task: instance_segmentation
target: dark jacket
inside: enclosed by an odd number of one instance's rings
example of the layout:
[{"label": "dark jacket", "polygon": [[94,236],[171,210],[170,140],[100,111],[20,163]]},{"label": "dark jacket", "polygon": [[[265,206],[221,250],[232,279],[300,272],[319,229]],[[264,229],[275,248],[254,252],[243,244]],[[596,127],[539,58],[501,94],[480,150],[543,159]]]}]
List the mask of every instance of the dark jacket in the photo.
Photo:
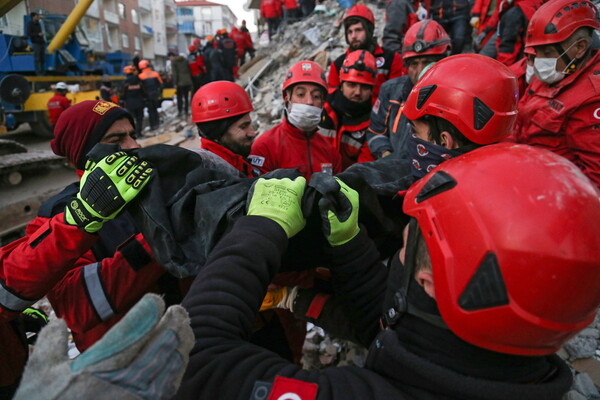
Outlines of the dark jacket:
[{"label": "dark jacket", "polygon": [[32,43],[37,44],[45,44],[45,40],[43,36],[39,34],[42,33],[41,25],[39,21],[30,20],[27,25],[26,31],[28,36]]},{"label": "dark jacket", "polygon": [[177,56],[172,62],[171,66],[172,70],[172,76],[173,84],[178,87],[192,86],[192,78],[190,66],[188,62],[185,58],[181,56]]},{"label": "dark jacket", "polygon": [[237,64],[237,51],[238,51],[236,43],[233,39],[226,36],[219,40],[218,45],[219,50],[221,51],[223,56],[224,66],[229,69],[234,68]]},{"label": "dark jacket", "polygon": [[388,2],[386,10],[386,22],[383,33],[382,41],[384,50],[402,54],[403,39],[406,32],[412,25],[418,21],[416,14],[416,9],[415,4],[410,0],[392,0]]},{"label": "dark jacket", "polygon": [[204,59],[205,63],[208,73],[210,82],[225,79],[223,74],[225,67],[223,56],[220,50],[216,49],[208,42],[204,49]]},{"label": "dark jacket", "polygon": [[[281,267],[281,259],[287,245],[286,234],[278,224],[264,217],[248,216],[240,219],[229,233],[215,247],[205,267],[197,277],[182,303],[189,313],[196,340],[177,399],[248,399],[256,386],[272,383],[276,376],[297,379],[297,384],[306,389],[306,381],[317,385],[317,399],[519,399],[560,399],[571,383],[571,375],[566,365],[555,356],[538,358],[543,367],[554,371],[552,377],[540,384],[506,382],[467,376],[437,363],[435,354],[425,351],[418,354],[411,350],[419,346],[406,346],[400,340],[401,333],[391,329],[380,331],[376,322],[382,308],[388,269],[378,263],[379,255],[363,230],[350,242],[330,250],[332,281],[336,295],[340,299],[338,313],[346,315],[351,322],[354,339],[366,346],[373,337],[366,368],[350,367],[337,367],[316,371],[306,371],[266,350],[246,342],[253,322],[272,277]],[[480,365],[467,359],[458,362],[489,369],[494,366]],[[332,327],[322,324],[326,330]],[[472,356],[477,360],[477,352]]]},{"label": "dark jacket", "polygon": [[367,134],[367,139],[368,145],[372,153],[376,158],[380,158],[383,152],[388,151],[392,152],[392,157],[408,159],[408,153],[406,147],[407,140],[412,131],[409,121],[401,111],[413,85],[408,75],[387,81],[383,84],[378,99],[373,106],[370,117],[370,124]]},{"label": "dark jacket", "polygon": [[129,110],[137,110],[144,107],[144,103],[145,93],[142,84],[141,80],[135,75],[132,74],[127,76],[122,87],[121,100],[124,104],[124,107]]}]

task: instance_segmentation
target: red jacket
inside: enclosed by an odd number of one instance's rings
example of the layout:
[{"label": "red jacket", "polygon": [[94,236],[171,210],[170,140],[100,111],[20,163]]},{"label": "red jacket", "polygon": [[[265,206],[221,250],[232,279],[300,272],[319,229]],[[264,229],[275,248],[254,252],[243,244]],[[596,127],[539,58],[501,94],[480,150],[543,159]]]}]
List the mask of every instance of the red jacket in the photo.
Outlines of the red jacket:
[{"label": "red jacket", "polygon": [[276,18],[281,17],[283,13],[281,0],[261,0],[260,9],[261,16],[264,18]]},{"label": "red jacket", "polygon": [[229,33],[229,37],[235,41],[237,48],[237,54],[240,59],[243,55],[246,47],[246,38],[243,32],[240,31],[237,27],[233,27],[230,34]]},{"label": "red jacket", "polygon": [[518,82],[519,94],[519,98],[522,98],[528,85],[526,79],[527,61],[527,57],[524,57],[515,63],[509,66],[509,69],[516,75]]},{"label": "red jacket", "polygon": [[[376,85],[374,86],[372,96],[373,102],[378,98],[379,90],[382,83],[390,79],[401,76],[406,74],[401,57],[398,53],[393,52],[382,49],[379,45],[377,45],[373,54],[376,60],[378,69],[376,77]],[[339,72],[345,58],[350,52],[350,50],[348,50],[331,63],[327,80],[330,93],[334,92],[340,84]]]},{"label": "red jacket", "polygon": [[516,0],[510,6],[507,0],[503,0],[499,7],[499,13],[498,36],[496,40],[497,60],[508,66],[512,65],[522,57],[524,53],[524,49],[525,37],[528,23],[532,16],[539,7],[544,4],[546,0]]},{"label": "red jacket", "polygon": [[342,171],[357,162],[366,162],[375,160],[368,146],[367,137],[366,133],[370,125],[370,110],[363,114],[351,117],[344,113],[336,110],[328,100],[325,104],[324,109],[327,115],[320,124],[319,133],[328,140],[331,145],[339,152],[342,158]]},{"label": "red jacket", "polygon": [[299,5],[297,0],[284,0],[285,8],[288,10],[290,10],[299,8]]},{"label": "red jacket", "polygon": [[249,157],[251,164],[261,168],[266,172],[281,168],[297,168],[308,181],[314,172],[326,172],[334,175],[341,172],[341,162],[340,155],[327,140],[316,132],[309,136],[303,131],[293,126],[285,118],[282,122],[271,129],[257,137],[252,146],[251,154]]},{"label": "red jacket", "polygon": [[[493,35],[496,31],[499,20],[499,8],[502,1],[482,0],[476,0],[471,11],[471,17],[480,17],[479,25],[475,28],[477,36],[482,35],[479,41],[477,50],[482,49],[486,43]],[[490,10],[490,6],[494,3],[494,8]]]},{"label": "red jacket", "polygon": [[600,67],[600,51],[594,50],[591,58],[583,68],[554,85],[545,84],[534,77],[528,89],[519,104],[519,112],[515,130],[517,142],[544,147],[565,157],[577,165],[596,185],[600,187],[600,74],[596,74]]},{"label": "red jacket", "polygon": [[83,351],[104,335],[145,293],[162,290],[157,285],[159,278],[166,274],[163,268],[157,264],[145,239],[134,227],[128,214],[124,214],[105,224],[98,234],[90,234],[76,227],[65,223],[62,211],[66,202],[78,189],[77,182],[41,206],[39,215],[26,227],[26,236],[0,248],[0,277],[4,283],[0,288],[0,298],[6,298],[6,291],[10,292],[9,303],[0,305],[0,321],[5,321],[46,294],[57,316],[66,320],[78,348]]},{"label": "red jacket", "polygon": [[65,96],[56,92],[53,97],[50,98],[47,104],[50,125],[55,125],[59,117],[65,109],[71,106],[71,101]]},{"label": "red jacket", "polygon": [[252,166],[246,159],[215,142],[205,138],[200,139],[201,148],[211,152],[215,154],[239,171],[246,177],[258,177],[263,171],[259,168]]}]

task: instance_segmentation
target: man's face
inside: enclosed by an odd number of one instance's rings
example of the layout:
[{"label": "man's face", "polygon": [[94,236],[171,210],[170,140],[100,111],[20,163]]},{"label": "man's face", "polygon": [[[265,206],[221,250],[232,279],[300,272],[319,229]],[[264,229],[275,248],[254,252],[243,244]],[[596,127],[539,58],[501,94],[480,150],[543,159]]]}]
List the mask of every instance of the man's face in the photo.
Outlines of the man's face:
[{"label": "man's face", "polygon": [[129,119],[123,118],[114,122],[109,128],[99,143],[114,144],[118,144],[121,149],[133,149],[141,147],[136,140],[136,133],[134,128]]},{"label": "man's face", "polygon": [[289,99],[290,103],[296,103],[314,106],[315,107],[322,108],[324,103],[324,95],[323,88],[317,85],[308,83],[299,83],[293,87],[290,98]]},{"label": "man's face", "polygon": [[417,138],[427,141],[431,141],[429,138],[429,128],[428,124],[423,121],[419,120],[415,120],[413,121],[409,121],[412,126],[414,134]]},{"label": "man's face", "polygon": [[366,101],[370,99],[372,94],[373,86],[360,83],[344,81],[341,86],[342,93],[344,97],[353,102],[361,103]]},{"label": "man's face", "polygon": [[434,58],[426,56],[419,56],[415,57],[412,57],[406,60],[407,65],[408,75],[412,83],[415,84],[417,81],[419,76],[425,67],[436,60]]},{"label": "man's face", "polygon": [[352,51],[364,48],[366,44],[367,38],[367,33],[362,23],[360,22],[349,26],[346,32],[347,40]]},{"label": "man's face", "polygon": [[252,120],[248,114],[245,114],[240,120],[236,121],[218,141],[219,143],[233,152],[243,157],[247,157],[250,153],[251,146],[257,134],[252,125]]},{"label": "man's face", "polygon": [[[557,59],[556,66],[556,71],[564,71],[567,65],[561,56],[554,43],[548,45],[534,46],[535,53],[534,60],[537,58],[553,58]],[[575,58],[582,58],[587,51],[588,47],[588,43],[585,39],[581,39],[572,43],[568,43],[569,39],[568,40],[560,43],[560,47],[564,50],[567,57],[572,60]]]}]

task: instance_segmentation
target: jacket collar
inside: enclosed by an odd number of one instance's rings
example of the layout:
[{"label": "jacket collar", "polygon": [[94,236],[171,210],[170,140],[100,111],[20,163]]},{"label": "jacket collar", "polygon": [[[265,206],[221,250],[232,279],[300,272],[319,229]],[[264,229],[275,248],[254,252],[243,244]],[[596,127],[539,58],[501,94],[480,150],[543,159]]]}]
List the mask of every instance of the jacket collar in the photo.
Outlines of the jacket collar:
[{"label": "jacket collar", "polygon": [[211,152],[217,155],[231,165],[236,169],[246,176],[251,177],[258,175],[254,172],[254,169],[248,161],[244,158],[238,154],[234,153],[230,150],[219,144],[215,142],[205,138],[201,138],[201,148]]}]

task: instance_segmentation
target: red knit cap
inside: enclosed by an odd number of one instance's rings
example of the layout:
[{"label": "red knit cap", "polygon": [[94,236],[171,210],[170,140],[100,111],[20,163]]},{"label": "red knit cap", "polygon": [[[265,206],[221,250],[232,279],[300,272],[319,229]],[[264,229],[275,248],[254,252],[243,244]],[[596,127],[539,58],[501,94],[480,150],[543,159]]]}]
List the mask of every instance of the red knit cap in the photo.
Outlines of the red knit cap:
[{"label": "red knit cap", "polygon": [[86,156],[93,146],[100,142],[107,131],[114,122],[123,118],[128,118],[134,126],[133,118],[129,112],[113,103],[102,100],[88,100],[76,104],[66,109],[59,117],[54,130],[55,139],[51,140],[51,147],[55,154],[65,157],[79,169],[83,170],[85,166]]}]

